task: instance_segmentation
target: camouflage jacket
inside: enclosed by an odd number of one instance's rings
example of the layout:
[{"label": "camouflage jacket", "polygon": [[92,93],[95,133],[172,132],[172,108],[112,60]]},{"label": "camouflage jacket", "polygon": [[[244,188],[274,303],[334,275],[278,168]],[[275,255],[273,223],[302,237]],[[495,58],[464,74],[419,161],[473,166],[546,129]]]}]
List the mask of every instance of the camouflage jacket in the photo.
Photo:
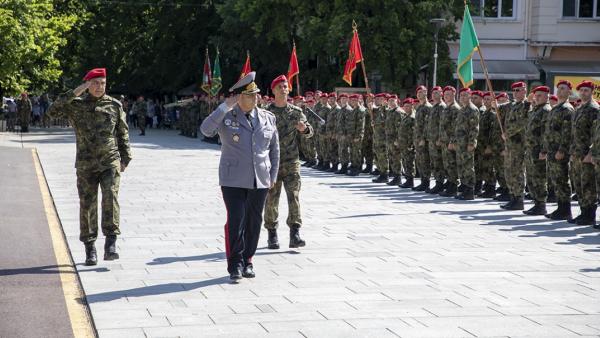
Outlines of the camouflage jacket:
[{"label": "camouflage jacket", "polygon": [[440,123],[443,112],[447,107],[445,103],[441,101],[440,103],[434,105],[430,111],[428,118],[427,125],[427,138],[430,142],[434,143],[439,139]]},{"label": "camouflage jacket", "polygon": [[337,115],[336,126],[336,133],[337,137],[341,137],[344,138],[350,135],[349,133],[350,129],[349,126],[349,122],[351,111],[350,105],[345,107],[340,107]]},{"label": "camouflage jacket", "polygon": [[454,137],[456,122],[460,111],[460,107],[455,101],[453,104],[446,107],[443,112],[440,119],[439,140],[443,143],[443,147],[447,146],[451,142]]},{"label": "camouflage jacket", "polygon": [[28,120],[32,113],[32,104],[30,99],[28,98],[22,99],[24,98],[20,98],[16,100],[18,116],[21,118],[25,118],[24,117]]},{"label": "camouflage jacket", "polygon": [[578,107],[572,119],[572,141],[569,153],[581,159],[589,153],[593,142],[592,137],[598,116],[598,105],[594,102],[589,102]]},{"label": "camouflage jacket", "polygon": [[367,112],[365,108],[358,106],[352,110],[350,115],[349,122],[349,129],[350,133],[349,134],[353,141],[357,139],[362,140],[365,135],[365,121]]},{"label": "camouflage jacket", "polygon": [[422,141],[428,141],[427,128],[427,124],[431,111],[433,107],[429,102],[423,103],[425,104],[420,104],[416,109],[415,118],[414,135],[414,139],[415,145]]},{"label": "camouflage jacket", "polygon": [[386,108],[385,117],[386,117],[385,124],[385,137],[388,147],[392,147],[394,144],[394,142],[398,142],[399,133],[399,129],[402,118],[403,118],[399,108]]},{"label": "camouflage jacket", "polygon": [[593,137],[593,141],[592,154],[594,161],[600,161],[600,124],[597,119],[600,118],[600,105],[592,99],[592,100],[584,105],[584,109],[589,110],[591,114],[597,117],[596,122],[594,126]]},{"label": "camouflage jacket", "polygon": [[147,104],[145,101],[139,102],[136,101],[133,105],[132,109],[135,115],[137,115],[137,118],[144,118],[146,117],[147,109]]},{"label": "camouflage jacket", "polygon": [[414,143],[415,123],[414,110],[410,114],[406,113],[399,113],[399,115],[402,114],[399,122],[398,133],[396,137],[398,141],[398,145],[402,152],[403,151],[410,150],[414,149]]},{"label": "camouflage jacket", "polygon": [[324,105],[320,104],[322,103],[317,103],[317,105],[315,105],[315,113],[319,115],[324,121],[325,119],[325,123],[318,121],[316,130],[317,128],[321,134],[323,136],[326,131],[326,127],[328,119],[328,114],[331,109],[331,108],[328,104]]},{"label": "camouflage jacket", "polygon": [[528,115],[528,121],[525,133],[526,137],[525,144],[527,150],[533,160],[538,159],[543,147],[543,138],[545,134],[544,129],[545,131],[546,120],[552,107],[547,103],[543,105],[536,105]]},{"label": "camouflage jacket", "polygon": [[550,160],[554,160],[554,157],[557,151],[561,151],[565,154],[565,158],[568,159],[569,152],[572,139],[572,135],[571,124],[575,109],[568,100],[558,104],[551,109],[546,119],[546,123],[543,141],[543,147],[542,152],[547,153]]},{"label": "camouflage jacket", "polygon": [[327,114],[326,126],[326,130],[327,136],[331,137],[335,137],[336,134],[337,122],[338,115],[341,108],[337,105],[336,105],[332,107],[331,106]]},{"label": "camouflage jacket", "polygon": [[[313,128],[308,121],[301,108],[288,103],[285,107],[278,107],[272,104],[267,107],[268,111],[275,115],[278,134],[279,135],[280,161],[280,166],[285,165],[295,164],[299,163],[299,137],[309,138],[315,134]],[[308,125],[304,133],[300,133],[296,128],[297,124],[301,121]]]},{"label": "camouflage jacket", "polygon": [[504,119],[504,130],[510,142],[519,144],[525,141],[524,136],[527,123],[528,114],[531,109],[531,103],[525,100],[520,102],[512,102],[497,106]]},{"label": "camouflage jacket", "polygon": [[372,139],[373,137],[373,130],[371,113],[369,111],[367,107],[361,106],[363,110],[364,108],[365,114],[364,133],[364,138],[367,139]]},{"label": "camouflage jacket", "polygon": [[129,142],[128,126],[126,120],[126,116],[120,101],[107,95],[97,98],[87,94],[77,98],[71,90],[66,93],[60,95],[47,111],[48,116],[55,118],[68,118],[75,130],[77,147],[75,167],[79,169],[100,171],[119,166],[119,162],[127,166],[132,157]]},{"label": "camouflage jacket", "polygon": [[479,119],[480,111],[472,102],[469,105],[461,108],[457,116],[456,120],[454,136],[450,141],[455,144],[460,148],[463,148],[470,144],[477,145],[477,139],[479,131]]},{"label": "camouflage jacket", "polygon": [[493,134],[494,124],[497,123],[497,118],[494,110],[491,108],[485,110],[481,112],[480,116],[479,125],[479,131],[477,139],[477,146],[480,151],[484,151],[488,147],[492,148],[493,140]]},{"label": "camouflage jacket", "polygon": [[383,105],[378,107],[374,107],[373,110],[374,117],[373,122],[373,135],[374,139],[378,142],[385,143],[386,137],[386,109]]}]

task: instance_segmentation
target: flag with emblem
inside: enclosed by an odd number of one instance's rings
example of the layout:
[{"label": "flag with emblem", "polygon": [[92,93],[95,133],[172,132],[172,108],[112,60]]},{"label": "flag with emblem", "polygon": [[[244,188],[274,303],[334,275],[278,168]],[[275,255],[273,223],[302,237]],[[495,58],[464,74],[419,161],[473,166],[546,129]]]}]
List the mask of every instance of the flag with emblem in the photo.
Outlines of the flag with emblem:
[{"label": "flag with emblem", "polygon": [[294,41],[292,53],[290,58],[287,75],[288,83],[289,88],[291,93],[293,86],[293,78],[299,75],[299,67],[297,58],[296,47],[295,43]]},{"label": "flag with emblem", "polygon": [[219,92],[222,87],[222,82],[220,66],[219,53],[218,48],[217,51],[216,57],[214,63],[214,68],[212,74],[211,92],[211,96],[217,96]]},{"label": "flag with emblem", "polygon": [[211,91],[212,79],[210,61],[208,51],[208,47],[206,50],[205,61],[203,71],[203,76],[201,88],[205,92],[210,95]]},{"label": "flag with emblem", "polygon": [[352,86],[352,76],[357,66],[357,64],[363,61],[363,56],[357,29],[354,23],[353,32],[353,36],[349,48],[349,55],[344,68],[343,80],[351,86]]},{"label": "flag with emblem", "polygon": [[468,5],[465,4],[465,7],[462,26],[460,36],[460,45],[457,64],[457,76],[464,87],[470,87],[473,83],[473,73],[472,56],[479,49],[479,44],[477,36],[469,10]]},{"label": "flag with emblem", "polygon": [[247,51],[247,57],[244,65],[239,78],[240,79],[242,78],[252,71],[251,68],[250,62],[250,58],[249,51]]}]

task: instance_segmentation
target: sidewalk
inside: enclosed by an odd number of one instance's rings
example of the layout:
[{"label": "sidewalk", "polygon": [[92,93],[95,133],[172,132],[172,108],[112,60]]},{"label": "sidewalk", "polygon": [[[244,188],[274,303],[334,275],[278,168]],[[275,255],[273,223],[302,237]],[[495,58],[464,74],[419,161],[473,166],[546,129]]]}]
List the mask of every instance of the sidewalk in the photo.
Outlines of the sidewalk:
[{"label": "sidewalk", "polygon": [[[485,200],[457,201],[371,183],[368,176],[353,177],[339,176],[303,169],[302,201],[304,225],[301,231],[308,245],[300,250],[287,249],[287,228],[281,227],[282,250],[266,250],[266,231],[261,238],[255,264],[257,278],[233,285],[228,282],[223,243],[224,209],[217,183],[218,146],[175,135],[175,131],[148,130],[145,138],[132,131],[133,160],[121,179],[122,236],[118,243],[121,260],[110,262],[100,261],[98,267],[77,266],[100,337],[497,337],[561,337],[600,336],[600,234],[592,229],[501,210],[496,203]],[[35,131],[22,137],[24,146],[37,148],[75,262],[84,261],[83,245],[78,241],[78,203],[73,164],[75,153],[74,136],[69,130]],[[14,135],[0,134],[0,146],[21,146]],[[288,209],[282,204],[281,213],[284,220]]]}]

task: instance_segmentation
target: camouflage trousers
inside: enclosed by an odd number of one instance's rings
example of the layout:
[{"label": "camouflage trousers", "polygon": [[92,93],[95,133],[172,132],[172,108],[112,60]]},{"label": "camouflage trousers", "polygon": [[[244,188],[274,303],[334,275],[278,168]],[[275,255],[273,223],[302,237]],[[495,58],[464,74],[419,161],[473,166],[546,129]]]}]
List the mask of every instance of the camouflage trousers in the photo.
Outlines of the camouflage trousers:
[{"label": "camouflage trousers", "polygon": [[85,243],[96,241],[98,234],[98,187],[100,187],[102,193],[101,210],[102,215],[101,222],[102,233],[106,236],[111,235],[120,235],[119,222],[119,218],[120,210],[118,200],[118,195],[120,180],[120,175],[119,168],[115,167],[102,171],[98,171],[94,169],[77,169],[77,186],[80,203],[80,241]]},{"label": "camouflage trousers", "polygon": [[524,191],[524,169],[525,151],[523,145],[515,142],[511,143],[507,142],[507,149],[504,162],[505,168],[505,177],[510,193],[518,197],[523,195]]},{"label": "camouflage trousers", "polygon": [[347,164],[350,160],[349,147],[349,140],[345,137],[347,136],[342,136],[337,138],[338,150],[338,158],[339,162],[343,164]]},{"label": "camouflage trousers", "polygon": [[480,151],[476,151],[475,158],[475,169],[476,181],[485,181],[486,184],[494,185],[495,187],[496,182],[494,174],[494,158],[493,154],[485,154],[483,149]]},{"label": "camouflage trousers", "polygon": [[[372,130],[369,134],[365,132],[365,136],[363,138],[362,143],[362,147],[361,151],[364,157],[366,165],[372,165],[374,160],[373,142],[373,137]],[[369,128],[373,128],[370,126],[365,126],[365,129]]]},{"label": "camouflage trousers", "polygon": [[475,151],[468,151],[466,144],[456,145],[456,157],[457,171],[461,184],[468,187],[473,188],[475,183],[475,174],[474,163]]},{"label": "camouflage trousers", "polygon": [[325,133],[326,132],[321,131],[317,136],[317,151],[318,159],[322,162],[330,162],[329,154],[326,148],[327,148],[327,137]]},{"label": "camouflage trousers", "polygon": [[385,141],[385,137],[374,135],[373,145],[373,149],[375,154],[375,164],[379,170],[383,174],[387,174],[389,170],[389,166],[387,150]]},{"label": "camouflage trousers", "polygon": [[569,183],[569,168],[568,157],[561,161],[554,160],[554,154],[548,154],[548,174],[549,180],[551,184],[555,191],[558,202],[565,202],[570,201],[571,197],[571,187]]},{"label": "camouflage trousers", "polygon": [[330,135],[327,139],[326,150],[328,154],[327,159],[328,157],[328,160],[335,164],[339,162],[338,149],[338,141],[336,137],[332,135]]},{"label": "camouflage trousers", "polygon": [[436,181],[443,181],[446,175],[444,168],[442,150],[440,146],[438,146],[433,142],[429,142],[429,153],[432,173]]},{"label": "camouflage trousers", "polygon": [[546,160],[540,160],[536,158],[537,156],[530,154],[527,152],[525,160],[526,170],[526,180],[529,191],[534,201],[545,202],[547,198],[548,193],[547,178],[547,171]]},{"label": "camouflage trousers", "polygon": [[571,161],[571,170],[572,172],[573,186],[578,196],[578,203],[581,208],[589,207],[596,204],[597,197],[596,194],[596,175],[593,164],[583,163],[581,158],[577,158]]},{"label": "camouflage trousers", "polygon": [[[501,155],[501,153],[494,153],[492,156],[493,169],[494,171],[495,177],[494,177],[500,187],[505,188],[507,187],[505,176],[504,162],[505,156]],[[492,182],[495,186],[495,181],[491,182],[490,181],[490,185]]]},{"label": "camouflage trousers", "polygon": [[447,146],[442,146],[442,155],[445,171],[447,176],[447,180],[451,183],[457,184],[458,180],[457,159],[456,152],[447,148]]},{"label": "camouflage trousers", "polygon": [[357,140],[353,139],[350,146],[350,160],[352,164],[352,166],[361,169],[364,161],[364,159],[362,151],[362,139]]},{"label": "camouflage trousers", "polygon": [[316,157],[316,151],[314,141],[312,137],[310,138],[301,138],[300,140],[301,150],[305,157],[309,160],[314,160]]},{"label": "camouflage trousers", "polygon": [[428,142],[426,141],[424,145],[420,146],[421,145],[416,145],[416,162],[417,168],[421,176],[421,179],[429,179],[431,175],[431,165],[429,153]]},{"label": "camouflage trousers", "polygon": [[145,132],[146,122],[146,116],[144,115],[137,115],[137,119],[138,127],[143,134]]},{"label": "camouflage trousers", "polygon": [[[404,171],[402,164],[404,160],[403,156],[402,148],[398,145],[391,141],[389,146],[387,150],[389,161],[389,170],[394,172],[396,174],[402,174]],[[414,149],[412,155],[407,155],[412,157],[413,164],[414,162]],[[414,169],[414,164],[413,166],[413,171]]]},{"label": "camouflage trousers", "polygon": [[280,165],[276,183],[274,187],[270,189],[267,195],[265,206],[264,219],[264,227],[268,229],[277,229],[278,225],[279,207],[279,202],[282,186],[284,187],[286,193],[288,205],[288,216],[286,222],[288,226],[301,226],[302,224],[299,196],[301,186],[300,167],[298,163]]},{"label": "camouflage trousers", "polygon": [[[404,173],[405,176],[411,177],[415,177],[415,152],[414,148],[410,147],[410,148],[406,147],[402,148],[398,147],[401,157],[398,157],[397,153],[390,153],[390,162],[393,163],[393,166],[397,166],[397,170],[395,167],[392,167],[397,174]],[[401,158],[401,160],[397,162],[394,160],[399,158]]]}]

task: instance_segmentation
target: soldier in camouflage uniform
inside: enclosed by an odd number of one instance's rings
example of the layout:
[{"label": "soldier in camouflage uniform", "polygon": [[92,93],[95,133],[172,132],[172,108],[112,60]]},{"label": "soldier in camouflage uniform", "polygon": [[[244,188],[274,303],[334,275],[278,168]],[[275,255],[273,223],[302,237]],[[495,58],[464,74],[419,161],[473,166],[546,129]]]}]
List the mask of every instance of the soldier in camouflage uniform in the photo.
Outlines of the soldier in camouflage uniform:
[{"label": "soldier in camouflage uniform", "polygon": [[528,215],[546,215],[546,201],[548,193],[547,178],[546,154],[543,153],[543,138],[545,134],[546,118],[547,120],[551,108],[548,102],[550,88],[545,86],[538,86],[532,90],[534,97],[535,105],[529,114],[528,118],[528,122],[525,133],[526,139],[526,152],[525,157],[527,185],[533,200],[535,204],[532,208],[523,212]]},{"label": "soldier in camouflage uniform", "polygon": [[346,174],[348,169],[348,163],[350,159],[349,149],[350,141],[348,130],[349,120],[352,108],[348,104],[348,95],[342,92],[339,96],[340,109],[338,112],[336,122],[336,137],[338,145],[338,159],[341,164],[341,166],[339,170],[334,173],[338,174]]},{"label": "soldier in camouflage uniform", "polygon": [[575,111],[573,107],[569,102],[569,98],[572,90],[572,85],[569,81],[563,80],[557,84],[557,98],[559,101],[551,110],[548,114],[543,141],[543,148],[542,152],[547,159],[549,179],[555,190],[558,206],[556,210],[545,217],[555,220],[569,220],[572,218],[571,209],[571,186],[569,183],[569,150],[572,139],[571,121]]},{"label": "soldier in camouflage uniform", "polygon": [[47,112],[52,118],[68,118],[75,130],[77,150],[76,161],[77,186],[80,200],[80,240],[85,244],[86,258],[85,265],[97,265],[97,256],[94,244],[98,235],[98,185],[102,192],[102,233],[106,236],[104,260],[113,260],[119,258],[116,248],[117,235],[121,234],[119,226],[119,211],[118,195],[120,176],[131,160],[128,129],[125,113],[122,108],[120,101],[105,94],[106,78],[106,69],[93,69],[84,78],[84,83],[76,88],[58,97]]},{"label": "soldier in camouflage uniform", "polygon": [[350,150],[351,166],[346,175],[353,176],[358,176],[362,170],[363,160],[362,148],[363,148],[362,142],[364,137],[366,109],[359,104],[360,94],[351,94],[349,102],[352,109],[347,122],[347,134],[350,139]]},{"label": "soldier in camouflage uniform", "polygon": [[440,196],[449,197],[455,197],[457,193],[458,179],[458,175],[456,159],[457,159],[455,150],[450,148],[449,146],[454,137],[456,126],[456,121],[460,112],[460,107],[455,99],[456,89],[451,86],[446,86],[443,91],[444,101],[447,107],[443,112],[440,119],[439,142],[441,144],[443,161],[447,179],[445,190],[439,193]]},{"label": "soldier in camouflage uniform", "polygon": [[137,119],[139,130],[140,128],[140,136],[145,136],[145,128],[146,120],[147,104],[142,95],[139,95],[135,103],[133,105],[132,109]]},{"label": "soldier in camouflage uniform", "polygon": [[313,127],[309,124],[301,108],[288,103],[287,98],[289,91],[287,78],[282,75],[272,80],[271,89],[275,96],[275,101],[266,109],[275,115],[280,147],[280,160],[278,176],[274,186],[270,189],[266,200],[264,218],[264,225],[268,232],[268,249],[279,249],[279,243],[277,234],[279,198],[282,186],[285,188],[288,202],[288,212],[287,223],[290,229],[290,237],[289,248],[296,248],[305,246],[305,241],[301,239],[299,232],[302,223],[299,196],[301,186],[299,152],[298,142],[300,138],[307,139],[314,135]]},{"label": "soldier in camouflage uniform", "polygon": [[[505,142],[502,137],[502,131],[501,126],[504,127],[505,123],[505,115],[499,113],[492,104],[493,100],[490,100],[490,107],[498,117],[494,123],[492,130],[492,135],[491,140],[493,153],[492,154],[495,176],[499,186],[495,191],[500,194],[494,197],[494,200],[508,202],[511,198],[505,176],[505,167],[506,151]],[[502,92],[496,96],[496,101],[500,104],[509,102],[507,93]]]},{"label": "soldier in camouflage uniform", "polygon": [[427,124],[429,116],[433,107],[428,101],[427,96],[427,88],[424,86],[419,86],[416,91],[418,102],[415,114],[415,126],[414,137],[416,152],[416,160],[417,168],[421,177],[421,184],[418,186],[413,188],[414,191],[421,191],[430,192],[430,187],[429,185],[431,173],[431,165],[429,153],[429,148],[427,130]]},{"label": "soldier in camouflage uniform", "polygon": [[439,139],[440,119],[447,105],[442,100],[442,88],[439,86],[434,86],[432,90],[433,107],[431,108],[427,123],[427,135],[431,165],[436,184],[428,193],[437,194],[444,190],[444,186],[445,172],[443,163],[442,146],[436,141]]},{"label": "soldier in camouflage uniform", "polygon": [[375,155],[375,163],[380,173],[378,177],[371,180],[375,183],[388,183],[388,176],[389,166],[386,142],[386,109],[385,105],[386,93],[380,93],[375,95],[375,101],[372,109],[374,117],[373,122],[373,144]]},{"label": "soldier in camouflage uniform", "polygon": [[[412,98],[406,98],[403,102],[403,107],[394,111],[400,114],[399,122],[399,126],[397,129],[398,134],[393,142],[396,142],[401,156],[401,161],[400,161],[402,168],[398,168],[398,176],[402,171],[405,176],[405,181],[398,186],[406,189],[414,187],[415,165],[415,141],[414,143],[415,112],[413,106],[414,102]],[[398,154],[390,154],[391,159]],[[387,111],[388,115],[392,113],[392,111]]]},{"label": "soldier in camouflage uniform", "polygon": [[331,109],[328,103],[328,95],[319,94],[319,102],[315,106],[315,112],[326,121],[319,121],[316,127],[317,131],[316,135],[317,137],[317,148],[318,160],[319,162],[315,169],[323,171],[328,170],[330,167],[331,159],[327,150],[328,143],[327,134],[327,128],[328,114]]},{"label": "soldier in camouflage uniform", "polygon": [[483,95],[483,110],[480,115],[479,130],[476,153],[480,155],[480,159],[479,167],[476,166],[476,174],[479,179],[485,182],[483,186],[483,191],[477,196],[485,198],[491,198],[495,197],[496,182],[495,169],[499,171],[499,164],[495,166],[495,153],[499,154],[500,150],[495,149],[494,144],[500,142],[501,144],[501,137],[499,132],[495,134],[495,129],[498,124],[497,118],[495,110],[492,106],[494,99],[492,92],[485,92]]},{"label": "soldier in camouflage uniform", "polygon": [[[476,178],[474,190],[475,195],[478,196],[482,194],[482,188],[483,180],[481,170],[482,172],[484,164],[483,161],[483,153],[484,149],[478,144],[475,150],[475,157],[474,161]],[[485,110],[485,106],[483,104],[483,97],[484,93],[479,90],[473,90],[471,93],[471,101],[477,108],[479,112],[480,116],[480,124],[481,122],[481,116]],[[481,135],[481,125],[480,127],[480,131],[479,135]]]},{"label": "soldier in camouflage uniform", "polygon": [[580,215],[570,222],[580,225],[596,225],[595,221],[598,196],[596,192],[596,175],[593,163],[593,149],[592,147],[598,122],[599,107],[592,97],[595,86],[591,81],[583,81],[576,87],[582,104],[576,109],[572,124],[572,129],[573,141],[570,148],[571,164],[574,173],[573,177],[575,180],[574,185],[578,198],[578,203],[580,207]]},{"label": "soldier in camouflage uniform", "polygon": [[28,132],[29,125],[31,120],[32,110],[32,104],[26,92],[25,92],[21,94],[21,97],[16,101],[17,107],[17,115],[19,119],[21,128],[21,132]]},{"label": "soldier in camouflage uniform", "polygon": [[474,200],[474,194],[475,177],[474,160],[475,150],[477,146],[477,138],[479,130],[479,110],[471,101],[471,92],[469,88],[464,88],[460,90],[459,97],[461,108],[456,119],[454,136],[451,140],[449,148],[455,150],[458,176],[463,187],[462,191],[456,198],[462,200]]},{"label": "soldier in camouflage uniform", "polygon": [[[360,104],[366,112],[365,117],[364,131],[364,135],[362,143],[362,153],[364,157],[366,166],[362,172],[370,175],[373,170],[374,155],[373,142],[374,144],[373,136],[373,132],[372,119],[371,112],[365,106],[365,105]],[[366,104],[366,106],[371,106],[374,99],[374,94],[369,94],[365,96]]]},{"label": "soldier in camouflage uniform", "polygon": [[337,95],[334,91],[328,95],[328,105],[331,107],[327,115],[326,127],[327,145],[326,150],[329,155],[328,156],[331,162],[331,168],[326,171],[330,172],[337,172],[339,163],[340,163],[338,153],[338,142],[336,128],[337,130],[337,122],[339,114],[341,108],[337,102]]},{"label": "soldier in camouflage uniform", "polygon": [[531,109],[531,103],[526,99],[527,93],[526,83],[522,82],[516,82],[511,85],[513,92],[515,102],[497,105],[497,109],[504,118],[505,125],[503,138],[506,142],[505,161],[505,175],[511,196],[511,200],[506,204],[500,207],[507,210],[523,210],[524,206],[523,202],[524,186],[525,134],[528,114]]},{"label": "soldier in camouflage uniform", "polygon": [[402,150],[401,150],[398,138],[400,125],[402,118],[401,110],[398,104],[398,99],[396,94],[386,94],[386,98],[388,99],[387,106],[385,114],[386,118],[385,127],[386,132],[387,152],[390,169],[393,177],[391,181],[387,183],[389,186],[396,185],[400,186],[402,183],[402,175],[403,171],[402,164]]}]

